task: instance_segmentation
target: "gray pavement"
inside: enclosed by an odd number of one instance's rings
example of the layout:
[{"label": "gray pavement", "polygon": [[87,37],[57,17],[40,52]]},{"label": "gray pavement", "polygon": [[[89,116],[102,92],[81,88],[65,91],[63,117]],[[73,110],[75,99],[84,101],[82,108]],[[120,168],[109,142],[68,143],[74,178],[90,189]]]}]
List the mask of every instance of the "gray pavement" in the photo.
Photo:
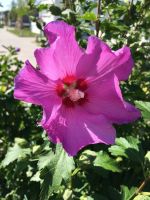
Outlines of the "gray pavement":
[{"label": "gray pavement", "polygon": [[34,56],[34,50],[39,47],[37,43],[35,42],[35,38],[33,37],[19,37],[12,33],[8,32],[6,28],[0,28],[0,54],[4,54],[6,53],[6,49],[2,47],[2,45],[6,46],[10,46],[10,45],[16,48],[20,48],[21,50],[18,54],[18,58],[22,60],[23,62],[29,59],[32,64],[35,65],[36,63]]}]

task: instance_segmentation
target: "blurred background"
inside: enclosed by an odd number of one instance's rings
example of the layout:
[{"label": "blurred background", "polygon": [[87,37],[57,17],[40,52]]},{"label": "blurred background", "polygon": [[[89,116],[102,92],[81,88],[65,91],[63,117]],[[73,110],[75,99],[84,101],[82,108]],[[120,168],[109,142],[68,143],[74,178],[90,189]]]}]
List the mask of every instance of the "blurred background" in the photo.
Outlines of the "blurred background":
[{"label": "blurred background", "polygon": [[[146,0],[81,0],[0,0],[0,200],[71,200],[150,200],[150,91],[150,1]],[[94,145],[90,145],[81,151],[73,158],[68,156],[59,145],[55,145],[48,141],[46,133],[37,124],[42,115],[41,108],[36,106],[18,101],[13,99],[14,82],[14,78],[18,72],[23,66],[24,61],[28,58],[36,68],[36,62],[34,56],[34,50],[39,47],[45,47],[49,46],[43,32],[43,28],[45,24],[56,19],[63,20],[76,27],[76,38],[79,44],[84,48],[86,48],[88,36],[96,34],[96,28],[99,23],[100,30],[98,36],[104,41],[108,43],[113,50],[116,50],[124,45],[128,45],[131,49],[132,55],[135,63],[133,71],[128,81],[121,83],[122,92],[125,99],[135,105],[141,110],[142,114],[141,118],[132,124],[120,125],[114,125],[117,131],[116,145],[108,146],[100,144]],[[98,5],[100,5],[100,11],[97,15]]]}]

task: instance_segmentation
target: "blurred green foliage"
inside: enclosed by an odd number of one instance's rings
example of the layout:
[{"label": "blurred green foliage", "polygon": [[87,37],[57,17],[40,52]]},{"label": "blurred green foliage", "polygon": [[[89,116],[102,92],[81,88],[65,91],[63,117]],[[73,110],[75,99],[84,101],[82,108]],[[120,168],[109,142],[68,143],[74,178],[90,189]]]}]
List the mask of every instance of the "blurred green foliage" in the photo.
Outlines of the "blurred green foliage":
[{"label": "blurred green foliage", "polygon": [[[135,66],[132,75],[128,81],[121,84],[122,89],[125,99],[135,104],[142,112],[142,116],[140,120],[131,124],[126,125],[116,126],[118,136],[115,145],[107,146],[100,144],[88,146],[78,153],[76,157],[69,157],[59,145],[55,145],[49,142],[45,132],[35,124],[41,119],[41,113],[40,108],[33,105],[14,100],[13,95],[14,84],[13,81],[16,74],[23,64],[17,57],[15,49],[9,47],[7,55],[0,55],[0,106],[1,110],[0,115],[1,122],[0,127],[0,200],[83,200],[150,200],[150,106],[150,47],[149,43],[150,25],[150,2],[145,0],[121,0],[107,0],[101,2],[100,27],[100,38],[105,41],[115,50],[126,44],[130,46],[135,63]],[[95,33],[95,24],[97,17],[93,11],[97,6],[96,2],[88,0],[64,1],[63,6],[59,7],[55,5],[35,5],[33,0],[29,0],[28,4],[31,10],[44,11],[50,12],[54,15],[63,20],[75,26],[77,32],[76,36],[79,43],[82,47],[86,47],[86,41],[88,36]],[[36,22],[39,28],[43,30],[44,22],[36,17],[31,16],[32,20]],[[46,46],[46,38],[42,38],[42,46]]]}]

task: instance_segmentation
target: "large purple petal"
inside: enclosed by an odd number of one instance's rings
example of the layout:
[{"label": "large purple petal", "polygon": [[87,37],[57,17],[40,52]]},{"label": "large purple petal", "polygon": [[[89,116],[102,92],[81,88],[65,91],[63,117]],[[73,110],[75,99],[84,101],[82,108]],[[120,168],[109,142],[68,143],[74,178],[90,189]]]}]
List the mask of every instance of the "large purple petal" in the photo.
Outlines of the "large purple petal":
[{"label": "large purple petal", "polygon": [[49,40],[50,44],[50,48],[44,49],[39,49],[35,51],[35,56],[38,64],[42,73],[50,74],[48,76],[54,79],[59,78],[57,77],[62,78],[68,75],[75,75],[76,71],[76,67],[80,59],[84,52],[83,51],[79,46],[75,38],[75,31],[74,27],[69,25],[62,21],[56,21],[48,23],[45,27],[44,31]]},{"label": "large purple petal", "polygon": [[97,74],[97,66],[96,66],[100,58],[102,51],[111,51],[109,47],[102,41],[98,39],[98,38],[94,36],[90,36],[88,39],[88,42],[87,47],[84,54],[79,61],[78,66],[77,64],[76,74],[77,72],[77,77],[92,76]]},{"label": "large purple petal", "polygon": [[59,58],[55,57],[54,49],[52,48],[48,47],[46,48],[40,48],[35,50],[34,54],[36,58],[36,61],[38,65],[40,71],[48,77],[53,80],[56,80],[61,78],[65,76],[66,74],[66,72],[65,68],[63,68],[57,64],[57,59]]},{"label": "large purple petal", "polygon": [[100,58],[97,64],[97,71],[100,77],[103,77],[108,75],[111,73],[115,73],[119,80],[124,80],[128,79],[129,76],[132,70],[133,64],[134,64],[133,61],[130,50],[131,49],[126,46],[122,48],[115,52],[106,51],[102,51]]},{"label": "large purple petal", "polygon": [[[60,123],[58,116],[59,116],[59,111],[61,107],[61,103],[57,102],[52,106],[54,107],[47,106],[43,107],[43,115],[42,119],[40,123],[41,127],[42,125],[44,129],[48,132],[50,140],[55,143],[60,143],[60,139],[58,135],[60,133],[56,131],[60,129],[59,128],[62,122]],[[55,120],[57,120],[58,118],[57,124]],[[65,117],[64,115],[63,117]],[[63,126],[62,127],[63,129]]]},{"label": "large purple petal", "polygon": [[57,106],[52,113],[52,114],[43,125],[43,126],[46,130],[48,133],[50,140],[51,140],[56,143],[58,142],[62,143],[62,144],[64,148],[68,153],[68,154],[73,156],[76,155],[79,150],[84,147],[90,144],[101,143],[109,144],[113,144],[115,140],[115,130],[112,126],[110,122],[102,115],[97,116],[95,115],[91,115],[87,113],[79,107],[74,110],[69,109],[71,110],[66,109],[63,107]]},{"label": "large purple petal", "polygon": [[128,47],[124,47],[118,50],[113,52],[111,50],[108,45],[96,37],[94,36],[90,36],[88,40],[88,44],[85,53],[81,58],[77,66],[77,76],[90,76],[98,74],[99,77],[109,76],[111,74],[115,73],[120,81],[122,80],[126,80],[130,74],[132,70],[133,65],[133,61],[130,50]]},{"label": "large purple petal", "polygon": [[107,79],[89,80],[89,84],[88,82],[89,87],[87,91],[88,95],[88,101],[84,106],[83,104],[84,107],[89,113],[94,114],[102,114],[104,115],[110,120],[114,123],[127,123],[132,121],[135,120],[140,117],[140,113],[138,109],[128,103],[126,103],[123,99],[120,88],[119,87],[119,83],[118,79],[116,75],[113,75],[106,78]]},{"label": "large purple petal", "polygon": [[50,44],[52,44],[57,41],[56,40],[60,38],[62,39],[65,38],[63,39],[67,39],[71,37],[73,37],[70,39],[74,39],[75,37],[75,27],[70,25],[69,25],[63,21],[53,21],[49,23],[44,27],[44,32],[49,41]]},{"label": "large purple petal", "polygon": [[17,99],[27,102],[39,105],[47,105],[51,104],[52,100],[57,100],[58,98],[56,94],[56,89],[55,91],[56,86],[55,82],[54,82],[49,79],[44,75],[33,67],[29,62],[30,61],[26,61],[24,68],[20,70],[19,74],[16,76],[15,80],[15,84],[14,97]]}]

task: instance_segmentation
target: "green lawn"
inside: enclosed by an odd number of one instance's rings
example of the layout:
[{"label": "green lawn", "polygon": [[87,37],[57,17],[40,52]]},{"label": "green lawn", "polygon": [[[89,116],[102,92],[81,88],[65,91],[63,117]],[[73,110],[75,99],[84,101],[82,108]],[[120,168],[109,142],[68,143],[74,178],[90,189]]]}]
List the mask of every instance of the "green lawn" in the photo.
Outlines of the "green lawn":
[{"label": "green lawn", "polygon": [[13,33],[18,36],[23,37],[32,37],[36,36],[36,34],[31,32],[29,28],[24,28],[20,30],[21,29],[17,29],[15,28],[13,29],[6,29],[10,32]]}]

